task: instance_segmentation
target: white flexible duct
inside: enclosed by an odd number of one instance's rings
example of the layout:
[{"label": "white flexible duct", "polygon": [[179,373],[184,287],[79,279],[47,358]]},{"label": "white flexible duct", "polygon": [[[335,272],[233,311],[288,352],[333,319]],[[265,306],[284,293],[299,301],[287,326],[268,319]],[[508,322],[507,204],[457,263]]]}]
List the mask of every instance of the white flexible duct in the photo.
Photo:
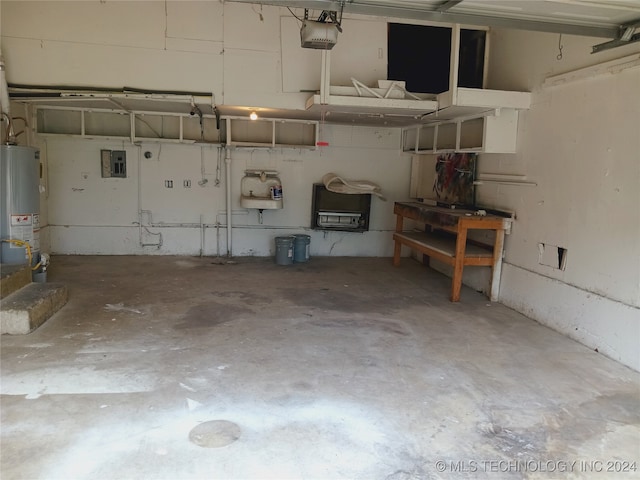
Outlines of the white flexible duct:
[{"label": "white flexible duct", "polygon": [[5,112],[10,118],[10,107],[9,98],[8,87],[6,79],[6,69],[5,65],[4,60],[1,53],[0,54],[0,113]]},{"label": "white flexible duct", "polygon": [[231,186],[231,151],[227,146],[225,157],[225,172],[226,190],[226,194],[227,238],[227,256],[232,257],[232,221]]},{"label": "white flexible duct", "polygon": [[343,194],[372,194],[378,196],[381,200],[386,201],[386,198],[382,195],[380,186],[372,182],[365,180],[346,180],[334,173],[328,173],[323,176],[322,181],[328,191]]}]

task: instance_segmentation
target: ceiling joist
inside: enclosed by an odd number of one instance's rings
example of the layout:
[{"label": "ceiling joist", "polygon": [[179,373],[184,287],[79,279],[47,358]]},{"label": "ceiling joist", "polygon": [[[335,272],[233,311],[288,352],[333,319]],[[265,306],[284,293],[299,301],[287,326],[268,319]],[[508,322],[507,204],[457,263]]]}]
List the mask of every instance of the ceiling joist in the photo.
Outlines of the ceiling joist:
[{"label": "ceiling joist", "polygon": [[438,7],[438,11],[440,12],[444,12],[457,5],[461,3],[464,0],[449,0],[447,1],[446,1]]}]

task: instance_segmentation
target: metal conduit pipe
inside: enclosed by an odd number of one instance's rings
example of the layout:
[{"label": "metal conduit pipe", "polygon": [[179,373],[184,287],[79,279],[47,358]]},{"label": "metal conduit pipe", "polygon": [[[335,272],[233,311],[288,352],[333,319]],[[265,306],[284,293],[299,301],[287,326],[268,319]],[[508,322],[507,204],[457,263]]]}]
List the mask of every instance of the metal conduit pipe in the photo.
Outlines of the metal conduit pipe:
[{"label": "metal conduit pipe", "polygon": [[225,150],[225,172],[226,194],[227,235],[227,256],[232,258],[232,215],[231,192],[231,152],[229,146]]}]

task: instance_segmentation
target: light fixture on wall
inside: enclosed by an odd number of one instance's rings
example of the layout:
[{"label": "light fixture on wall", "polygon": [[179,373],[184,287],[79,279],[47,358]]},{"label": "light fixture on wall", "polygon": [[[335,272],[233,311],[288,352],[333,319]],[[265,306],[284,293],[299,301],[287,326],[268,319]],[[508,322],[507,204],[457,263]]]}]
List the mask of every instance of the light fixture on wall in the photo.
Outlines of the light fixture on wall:
[{"label": "light fixture on wall", "polygon": [[249,118],[252,120],[257,120],[258,116],[256,112],[254,111],[250,113]]}]

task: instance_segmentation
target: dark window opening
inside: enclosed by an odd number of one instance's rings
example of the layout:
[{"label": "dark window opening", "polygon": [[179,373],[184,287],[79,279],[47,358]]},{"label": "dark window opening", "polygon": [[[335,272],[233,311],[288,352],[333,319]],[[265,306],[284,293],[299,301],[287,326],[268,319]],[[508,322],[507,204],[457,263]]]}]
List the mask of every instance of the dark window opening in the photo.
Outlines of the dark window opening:
[{"label": "dark window opening", "polygon": [[470,88],[483,88],[485,47],[486,32],[481,30],[468,30],[462,29],[460,33],[459,65],[458,78],[458,86]]},{"label": "dark window opening", "polygon": [[[451,43],[451,28],[443,27],[388,23],[388,80],[405,80],[407,91],[436,94],[447,91],[449,87]],[[461,29],[460,40],[458,87],[483,88],[484,59],[486,31]]]}]

